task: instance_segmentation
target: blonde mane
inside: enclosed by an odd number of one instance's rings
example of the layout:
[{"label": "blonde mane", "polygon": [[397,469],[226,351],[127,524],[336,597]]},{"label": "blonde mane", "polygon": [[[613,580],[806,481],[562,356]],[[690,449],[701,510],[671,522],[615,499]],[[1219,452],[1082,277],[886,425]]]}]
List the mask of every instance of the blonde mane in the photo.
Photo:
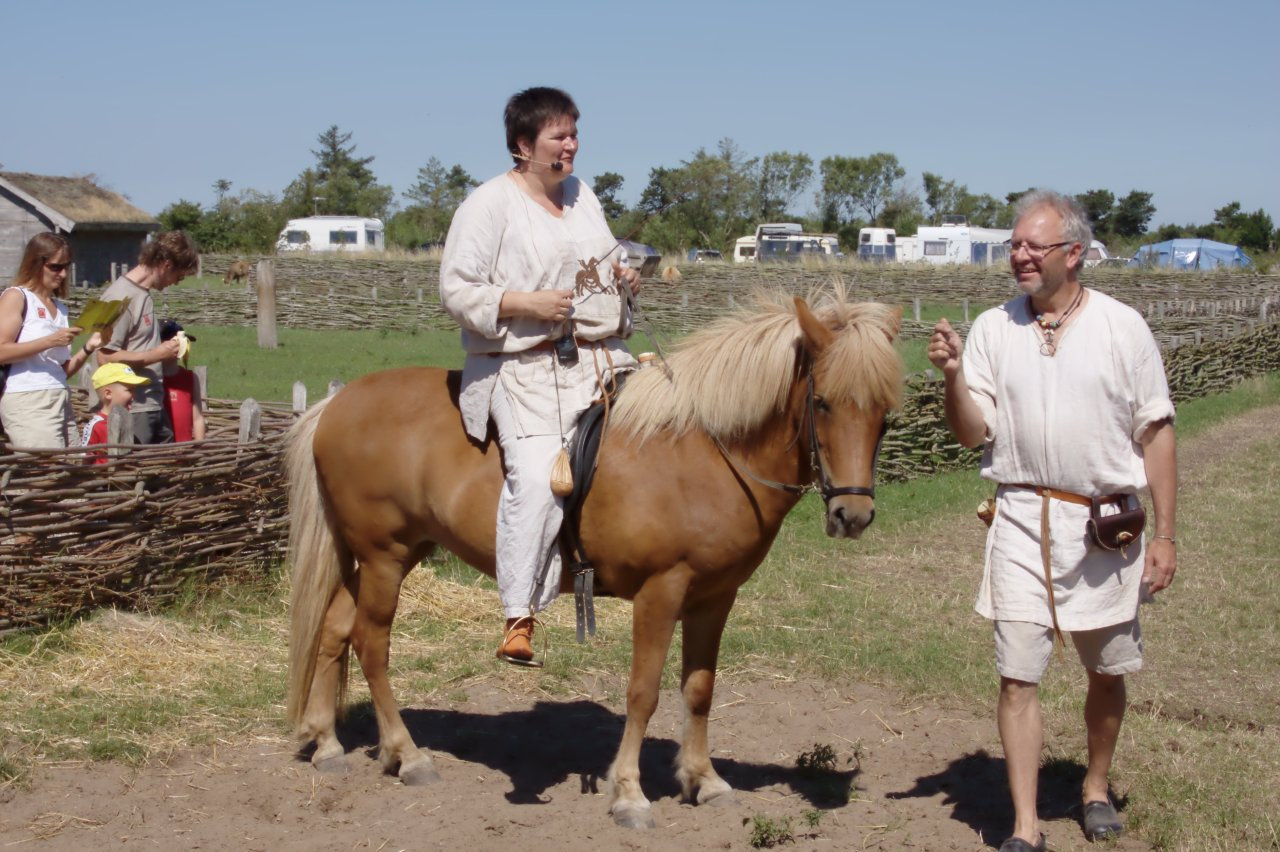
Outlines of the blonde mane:
[{"label": "blonde mane", "polygon": [[[782,291],[756,293],[756,311],[734,313],[687,337],[667,358],[674,376],[671,380],[661,368],[640,371],[627,380],[611,416],[611,426],[643,441],[666,429],[678,436],[697,428],[725,440],[742,437],[784,409],[795,378],[802,335],[792,296]],[[810,294],[806,300],[816,317],[836,334],[814,368],[825,395],[834,402],[852,402],[862,409],[874,406],[896,407],[900,400],[904,364],[891,342],[900,328],[900,310],[876,303],[847,302],[843,286],[837,285]]]}]

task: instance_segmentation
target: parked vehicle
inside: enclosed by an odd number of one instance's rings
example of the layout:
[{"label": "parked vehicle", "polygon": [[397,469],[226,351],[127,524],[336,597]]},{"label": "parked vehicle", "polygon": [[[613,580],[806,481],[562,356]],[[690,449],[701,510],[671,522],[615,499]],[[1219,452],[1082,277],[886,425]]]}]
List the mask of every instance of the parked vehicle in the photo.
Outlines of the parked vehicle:
[{"label": "parked vehicle", "polygon": [[276,246],[277,252],[305,251],[319,252],[340,251],[385,251],[384,225],[380,219],[359,217],[326,215],[289,220],[279,236]]},{"label": "parked vehicle", "polygon": [[918,230],[916,236],[920,242],[920,259],[931,264],[967,264],[992,265],[1008,262],[1011,230],[986,228],[970,226],[962,217],[944,217],[944,224],[939,226],[921,226]]},{"label": "parked vehicle", "polygon": [[893,228],[867,227],[859,230],[858,259],[865,261],[884,262],[896,260],[896,233]]},{"label": "parked vehicle", "polygon": [[636,269],[642,278],[652,277],[656,272],[662,258],[661,254],[651,246],[622,238],[618,243],[625,252],[629,268]]},{"label": "parked vehicle", "polygon": [[833,234],[805,233],[800,223],[765,223],[757,226],[755,236],[739,238],[735,243],[734,262],[760,262],[797,261],[805,257],[812,257],[829,259],[842,257],[837,236]]},{"label": "parked vehicle", "polygon": [[712,249],[690,249],[687,254],[687,258],[688,262],[696,263],[715,262],[721,262],[725,259],[720,251]]}]

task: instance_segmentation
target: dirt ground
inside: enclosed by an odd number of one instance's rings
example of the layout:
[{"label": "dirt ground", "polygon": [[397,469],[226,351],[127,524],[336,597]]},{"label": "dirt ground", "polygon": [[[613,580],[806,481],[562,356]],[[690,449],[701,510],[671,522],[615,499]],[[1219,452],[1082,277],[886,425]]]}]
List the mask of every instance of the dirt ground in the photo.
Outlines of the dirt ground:
[{"label": "dirt ground", "polygon": [[[383,774],[372,752],[374,730],[366,715],[341,730],[351,768],[345,776],[318,774],[281,738],[264,737],[178,754],[138,770],[108,763],[39,768],[28,787],[0,789],[0,848],[77,849],[89,848],[278,849],[748,849],[756,815],[789,822],[795,849],[877,849],[979,850],[997,847],[1012,823],[1002,760],[991,714],[932,705],[910,706],[889,690],[871,686],[784,680],[718,683],[711,733],[714,763],[738,794],[731,805],[698,807],[682,804],[671,767],[679,745],[680,698],[665,691],[642,752],[642,773],[658,826],[650,831],[623,830],[611,824],[603,779],[622,733],[622,706],[603,699],[599,684],[582,682],[580,698],[553,701],[495,679],[467,685],[465,699],[406,707],[404,717],[417,743],[432,752],[443,781],[412,789]],[[1080,766],[1042,774],[1040,808],[1054,850],[1088,849],[1078,825]],[[1184,487],[1226,447],[1239,448],[1270,432],[1280,413],[1275,406],[1238,418],[1181,448]],[[815,778],[799,773],[795,758],[819,743],[837,749],[836,772]],[[1136,839],[1125,838],[1108,849],[1147,849]],[[528,677],[514,668],[501,678]]]}]

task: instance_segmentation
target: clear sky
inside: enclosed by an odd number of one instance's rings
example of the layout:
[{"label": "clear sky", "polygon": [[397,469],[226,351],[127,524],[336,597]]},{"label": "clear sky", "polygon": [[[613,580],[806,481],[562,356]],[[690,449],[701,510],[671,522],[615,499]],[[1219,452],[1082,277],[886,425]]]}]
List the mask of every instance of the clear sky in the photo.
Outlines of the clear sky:
[{"label": "clear sky", "polygon": [[673,167],[727,136],[750,156],[783,150],[822,157],[892,152],[917,188],[926,169],[996,197],[1037,184],[1073,193],[1095,188],[1153,191],[1157,223],[1209,222],[1215,208],[1234,200],[1280,219],[1280,2],[1273,0],[1036,3],[974,2],[665,2],[332,2],[325,0],[197,3],[64,0],[59,4],[5,2],[0,18],[4,47],[0,54],[0,169],[62,175],[91,173],[153,215],[179,197],[210,204],[215,180],[277,194],[313,160],[317,135],[332,124],[352,133],[358,155],[374,156],[373,173],[401,195],[431,155],[485,180],[508,167],[500,112],[508,95],[529,85],[557,85],[572,93],[582,112],[577,174],[588,179],[608,170],[624,175],[623,201],[635,202],[655,165]]}]

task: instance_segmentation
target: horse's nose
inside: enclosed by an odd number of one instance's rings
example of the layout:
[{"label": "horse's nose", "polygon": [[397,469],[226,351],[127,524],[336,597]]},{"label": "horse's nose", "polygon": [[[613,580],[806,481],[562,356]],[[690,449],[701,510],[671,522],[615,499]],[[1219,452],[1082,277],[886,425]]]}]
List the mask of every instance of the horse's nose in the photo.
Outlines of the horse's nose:
[{"label": "horse's nose", "polygon": [[856,538],[873,522],[875,515],[875,510],[873,505],[862,511],[855,510],[848,506],[842,504],[829,508],[827,519],[827,529],[828,535],[838,538]]}]

